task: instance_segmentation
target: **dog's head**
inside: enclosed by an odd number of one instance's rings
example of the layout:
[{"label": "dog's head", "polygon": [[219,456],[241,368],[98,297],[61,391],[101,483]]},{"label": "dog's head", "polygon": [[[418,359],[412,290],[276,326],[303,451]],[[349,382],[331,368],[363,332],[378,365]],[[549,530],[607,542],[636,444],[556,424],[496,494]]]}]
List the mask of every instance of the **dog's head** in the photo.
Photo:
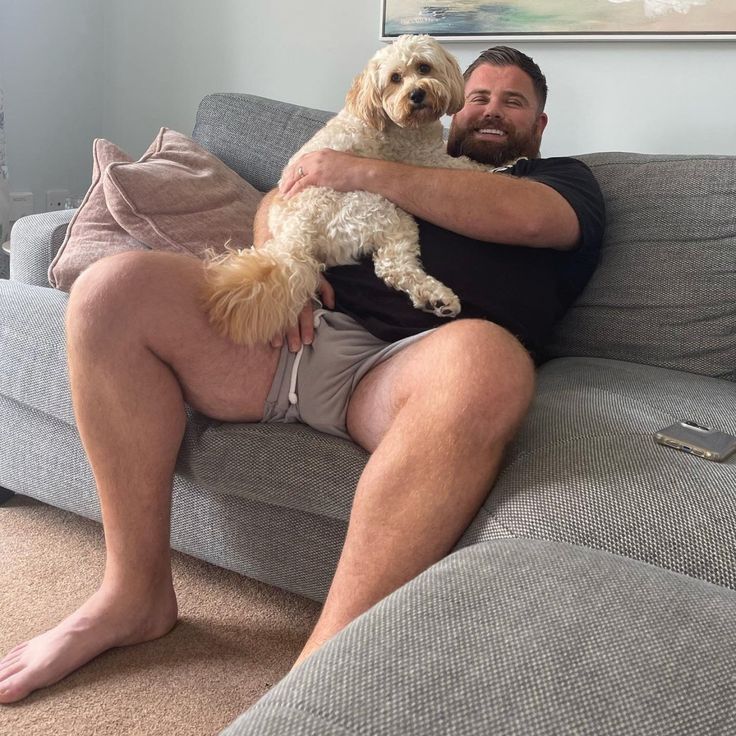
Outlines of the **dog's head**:
[{"label": "dog's head", "polygon": [[434,39],[426,35],[405,35],[377,52],[366,68],[355,80],[347,96],[346,109],[377,130],[384,130],[390,121],[401,127],[416,127],[436,120],[445,114],[453,114],[462,108],[464,101],[464,82],[458,62]]}]

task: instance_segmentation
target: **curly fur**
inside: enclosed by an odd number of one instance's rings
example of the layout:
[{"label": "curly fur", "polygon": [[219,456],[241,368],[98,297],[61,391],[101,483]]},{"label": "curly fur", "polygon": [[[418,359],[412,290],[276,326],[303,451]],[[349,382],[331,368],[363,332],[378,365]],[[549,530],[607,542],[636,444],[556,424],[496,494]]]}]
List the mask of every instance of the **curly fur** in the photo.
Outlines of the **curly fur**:
[{"label": "curly fur", "polygon": [[[418,228],[413,218],[383,197],[363,191],[341,193],[325,187],[309,187],[287,201],[276,196],[269,211],[270,240],[260,247],[231,252],[209,260],[206,269],[206,308],[213,326],[236,342],[246,344],[264,343],[296,322],[299,312],[316,292],[321,271],[330,266],[355,262],[363,254],[371,253],[377,275],[392,287],[407,293],[415,307],[445,317],[456,316],[462,307],[455,293],[423,270],[419,257]],[[397,161],[428,167],[488,169],[466,158],[452,158],[445,153],[440,116],[457,112],[464,103],[464,83],[457,61],[429,36],[403,36],[377,52],[349,90],[343,110],[298,151],[289,163],[305,153],[325,148],[349,152],[365,157]]]}]

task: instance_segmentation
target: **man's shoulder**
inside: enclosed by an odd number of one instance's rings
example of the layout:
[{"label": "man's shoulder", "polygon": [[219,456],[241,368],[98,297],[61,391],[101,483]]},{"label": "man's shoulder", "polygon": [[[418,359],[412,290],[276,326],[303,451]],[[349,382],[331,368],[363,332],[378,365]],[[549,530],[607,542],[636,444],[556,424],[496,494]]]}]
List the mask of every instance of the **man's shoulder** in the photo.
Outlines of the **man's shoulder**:
[{"label": "man's shoulder", "polygon": [[581,196],[594,201],[596,208],[604,209],[603,197],[599,184],[591,169],[582,160],[572,157],[551,157],[549,158],[521,159],[514,163],[507,173],[518,177],[529,178],[552,187],[568,199]]},{"label": "man's shoulder", "polygon": [[575,173],[592,176],[592,173],[588,166],[581,160],[573,157],[550,157],[546,158],[521,158],[505,169],[505,173],[512,174],[518,176],[532,176],[538,173],[570,172],[571,174]]}]

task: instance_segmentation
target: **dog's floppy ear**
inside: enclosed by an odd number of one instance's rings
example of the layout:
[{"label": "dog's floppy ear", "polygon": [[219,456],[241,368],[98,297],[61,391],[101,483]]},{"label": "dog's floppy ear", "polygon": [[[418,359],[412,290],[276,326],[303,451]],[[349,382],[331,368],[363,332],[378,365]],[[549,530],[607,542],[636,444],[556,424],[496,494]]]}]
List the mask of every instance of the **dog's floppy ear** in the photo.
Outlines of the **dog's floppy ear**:
[{"label": "dog's floppy ear", "polygon": [[444,61],[448,83],[450,96],[448,104],[447,114],[452,115],[460,111],[464,105],[465,101],[465,84],[461,69],[455,57],[450,54],[443,47],[441,50]]},{"label": "dog's floppy ear", "polygon": [[346,110],[359,118],[369,126],[377,130],[382,131],[386,128],[387,120],[377,82],[378,68],[376,64],[370,63],[367,68],[356,77],[346,97]]}]

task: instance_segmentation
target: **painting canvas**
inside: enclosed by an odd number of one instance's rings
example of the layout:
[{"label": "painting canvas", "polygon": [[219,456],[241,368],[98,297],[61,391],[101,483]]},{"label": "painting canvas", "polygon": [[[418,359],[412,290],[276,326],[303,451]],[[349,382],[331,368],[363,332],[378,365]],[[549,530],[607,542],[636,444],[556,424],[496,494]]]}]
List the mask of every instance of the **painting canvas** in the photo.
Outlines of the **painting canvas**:
[{"label": "painting canvas", "polygon": [[565,40],[607,38],[723,39],[736,37],[736,2],[728,0],[507,0],[498,3],[486,0],[383,0],[382,38],[389,39],[405,33],[426,33],[442,38],[457,40],[495,39],[502,40],[516,39]]}]

